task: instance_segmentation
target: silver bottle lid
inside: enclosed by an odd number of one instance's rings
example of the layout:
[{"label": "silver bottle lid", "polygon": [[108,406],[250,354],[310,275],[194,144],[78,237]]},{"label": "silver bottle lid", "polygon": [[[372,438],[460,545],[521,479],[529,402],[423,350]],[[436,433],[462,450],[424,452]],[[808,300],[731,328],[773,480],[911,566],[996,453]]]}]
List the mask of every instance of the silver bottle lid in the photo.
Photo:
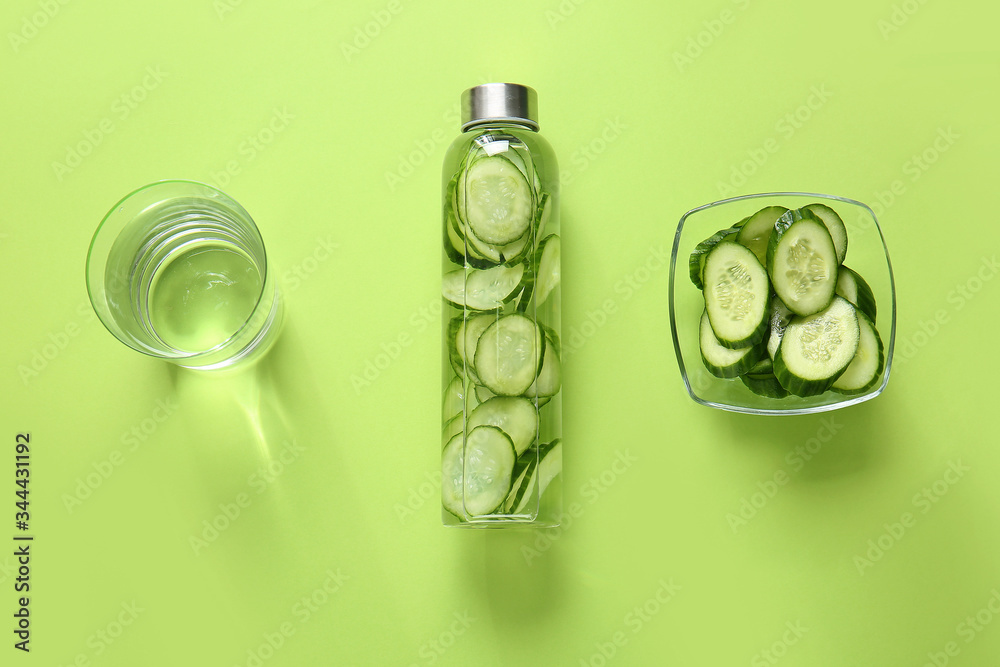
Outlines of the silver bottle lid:
[{"label": "silver bottle lid", "polygon": [[461,98],[461,128],[463,132],[474,126],[494,121],[503,121],[523,124],[536,132],[539,128],[537,117],[537,95],[535,90],[527,86],[509,83],[488,83],[471,88],[463,92]]}]

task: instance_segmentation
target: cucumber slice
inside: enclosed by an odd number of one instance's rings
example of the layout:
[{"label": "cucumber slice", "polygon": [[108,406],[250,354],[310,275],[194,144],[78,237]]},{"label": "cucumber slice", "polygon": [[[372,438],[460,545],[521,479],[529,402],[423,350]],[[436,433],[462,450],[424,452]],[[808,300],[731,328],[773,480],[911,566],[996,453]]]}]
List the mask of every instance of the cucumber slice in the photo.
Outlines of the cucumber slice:
[{"label": "cucumber slice", "polygon": [[552,206],[551,202],[552,200],[548,192],[542,192],[540,195],[535,221],[535,225],[536,241],[543,238],[543,234],[548,222],[551,218]]},{"label": "cucumber slice", "polygon": [[766,356],[759,361],[746,373],[740,376],[741,381],[754,393],[766,397],[779,399],[788,396],[788,392],[781,385],[774,375],[772,362],[770,357]]},{"label": "cucumber slice", "polygon": [[445,509],[461,519],[485,515],[494,512],[509,495],[516,456],[511,439],[501,430],[493,426],[483,425],[469,431],[466,439],[461,432],[446,444],[442,454],[442,503]]},{"label": "cucumber slice", "polygon": [[877,384],[881,377],[884,366],[884,355],[883,344],[874,323],[864,312],[859,309],[860,338],[858,348],[854,357],[846,369],[836,380],[831,387],[834,391],[845,394],[861,394],[867,391]]},{"label": "cucumber slice", "polygon": [[558,343],[554,342],[546,329],[546,342],[540,370],[532,385],[526,390],[525,395],[531,398],[550,397],[558,393],[561,387],[561,365],[558,348]]},{"label": "cucumber slice", "polygon": [[480,404],[470,415],[467,429],[471,431],[481,425],[491,425],[500,429],[510,438],[518,456],[534,444],[538,434],[539,422],[537,408],[529,399],[520,397],[508,397],[496,396]]},{"label": "cucumber slice", "polygon": [[442,403],[443,407],[443,421],[447,422],[455,416],[462,416],[464,411],[472,411],[479,405],[480,401],[476,395],[471,381],[463,381],[461,377],[454,377],[445,390]]},{"label": "cucumber slice", "polygon": [[733,378],[743,374],[751,368],[760,357],[760,348],[755,346],[735,350],[722,346],[716,337],[711,326],[707,312],[703,312],[700,327],[700,343],[702,359],[707,369],[714,375],[721,378]]},{"label": "cucumber slice", "polygon": [[736,238],[736,242],[750,249],[758,259],[762,265],[766,265],[766,259],[768,242],[776,220],[789,210],[782,206],[769,206],[760,210],[748,218],[742,226]]},{"label": "cucumber slice", "polygon": [[794,318],[786,328],[773,362],[775,375],[783,387],[793,394],[805,397],[819,394],[827,390],[845,370],[853,359],[859,346],[860,328],[857,309],[842,297],[835,297],[827,308],[810,316]]},{"label": "cucumber slice", "polygon": [[554,234],[542,240],[536,253],[534,280],[535,302],[536,306],[543,304],[551,292],[560,282],[560,237]]},{"label": "cucumber slice", "polygon": [[856,272],[845,266],[840,266],[836,289],[836,294],[843,297],[854,305],[862,312],[869,317],[872,322],[876,321],[877,310],[876,301],[872,289],[864,279]]},{"label": "cucumber slice", "polygon": [[504,505],[508,512],[515,514],[526,514],[533,498],[537,501],[544,493],[551,481],[562,471],[562,447],[560,439],[556,439],[551,442],[525,452],[519,459],[517,465],[523,466],[524,474],[517,477],[519,482],[514,485]]},{"label": "cucumber slice", "polygon": [[749,218],[745,218],[732,227],[718,232],[712,236],[698,244],[692,252],[689,258],[689,274],[693,283],[699,290],[703,289],[703,269],[706,255],[715,245],[724,240],[735,240],[741,228]]},{"label": "cucumber slice", "polygon": [[473,160],[465,170],[458,184],[458,217],[476,237],[490,244],[505,245],[515,241],[524,235],[533,219],[535,203],[532,189],[524,174],[511,161],[500,155],[483,157]]},{"label": "cucumber slice", "polygon": [[836,250],[838,262],[842,264],[846,256],[848,245],[848,235],[845,224],[838,214],[831,208],[824,204],[818,203],[814,203],[803,207],[816,215],[824,224],[827,228],[834,243]]},{"label": "cucumber slice", "polygon": [[460,413],[444,423],[442,431],[442,448],[455,436],[462,433],[465,420],[465,415]]},{"label": "cucumber slice", "polygon": [[512,266],[497,266],[486,270],[460,269],[445,274],[442,283],[442,296],[457,307],[483,311],[500,309],[506,301],[515,296],[524,274],[524,264],[519,264]]},{"label": "cucumber slice", "polygon": [[773,360],[787,325],[791,320],[794,314],[777,298],[772,298],[771,302],[770,325],[770,331],[767,343],[767,349],[769,358]]},{"label": "cucumber slice", "polygon": [[496,396],[497,395],[481,384],[477,384],[474,391],[480,403],[483,403]]},{"label": "cucumber slice", "polygon": [[821,311],[831,304],[836,285],[839,263],[832,238],[824,223],[814,214],[807,209],[789,210],[777,220],[769,242],[767,258],[767,268],[775,293],[790,310],[799,316],[807,316]]},{"label": "cucumber slice", "polygon": [[481,381],[475,371],[474,364],[475,351],[480,336],[485,329],[496,320],[496,315],[492,313],[483,313],[479,314],[470,314],[463,318],[459,316],[459,323],[454,332],[454,356],[460,369],[457,374],[463,377],[468,377],[473,383],[478,385]]},{"label": "cucumber slice", "polygon": [[476,372],[484,385],[495,394],[501,396],[517,396],[525,393],[537,377],[544,352],[544,337],[540,328],[530,319],[518,313],[514,313],[502,317],[490,324],[480,336],[474,358]]},{"label": "cucumber slice", "polygon": [[768,330],[770,285],[766,271],[751,251],[744,246],[725,240],[719,242],[707,255],[704,266],[704,295],[707,313],[716,337],[722,346],[732,349],[739,349],[751,346],[762,340]]}]

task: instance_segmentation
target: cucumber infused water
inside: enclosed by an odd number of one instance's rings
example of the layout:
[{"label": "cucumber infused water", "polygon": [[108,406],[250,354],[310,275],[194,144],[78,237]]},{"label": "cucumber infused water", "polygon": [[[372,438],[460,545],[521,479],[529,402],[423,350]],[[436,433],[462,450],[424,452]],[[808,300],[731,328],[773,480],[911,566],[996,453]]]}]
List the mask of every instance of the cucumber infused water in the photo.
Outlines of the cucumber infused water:
[{"label": "cucumber infused water", "polygon": [[445,525],[503,526],[517,524],[557,525],[561,507],[561,402],[559,182],[555,157],[549,145],[537,133],[536,98],[533,89],[513,84],[487,84],[466,91],[462,97],[463,133],[447,151],[443,174],[442,258],[443,344],[442,518]]}]

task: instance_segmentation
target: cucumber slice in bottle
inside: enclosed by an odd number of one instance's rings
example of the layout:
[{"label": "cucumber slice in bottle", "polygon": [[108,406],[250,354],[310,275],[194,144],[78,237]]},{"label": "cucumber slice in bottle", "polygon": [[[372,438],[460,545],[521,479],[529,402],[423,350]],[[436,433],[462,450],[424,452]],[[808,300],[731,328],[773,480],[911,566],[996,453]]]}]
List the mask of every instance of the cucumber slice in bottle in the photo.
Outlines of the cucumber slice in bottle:
[{"label": "cucumber slice in bottle", "polygon": [[877,384],[881,377],[884,366],[884,355],[883,344],[874,323],[864,312],[859,309],[860,338],[858,348],[854,357],[846,369],[831,386],[833,390],[843,394],[861,394],[867,391]]},{"label": "cucumber slice in bottle", "polygon": [[790,393],[803,397],[817,395],[829,389],[852,361],[859,347],[860,331],[858,312],[853,305],[841,297],[835,297],[830,305],[820,312],[804,317],[794,318],[786,328],[773,362],[775,376]]},{"label": "cucumber slice in bottle", "polygon": [[518,313],[512,313],[498,319],[487,327],[479,338],[475,354],[475,369],[484,386],[498,396],[517,396],[525,393],[537,377],[544,352],[545,338],[540,328],[530,319]]},{"label": "cucumber slice in bottle", "polygon": [[823,310],[830,305],[836,286],[839,264],[835,246],[827,227],[813,212],[802,209],[788,211],[777,220],[769,242],[767,258],[767,268],[775,293],[792,312],[801,316],[808,316]]},{"label": "cucumber slice in bottle", "polygon": [[467,427],[469,431],[483,425],[491,425],[500,429],[510,438],[518,456],[534,444],[538,434],[539,420],[537,409],[528,398],[495,396],[482,403],[470,414]]},{"label": "cucumber slice in bottle", "polygon": [[748,371],[760,357],[760,347],[756,346],[747,347],[742,349],[732,349],[722,346],[716,337],[711,326],[707,312],[703,312],[700,327],[700,344],[702,359],[707,369],[715,376],[721,378],[734,378]]},{"label": "cucumber slice in bottle", "polygon": [[760,210],[748,218],[741,227],[735,241],[751,250],[763,266],[766,265],[766,259],[768,242],[776,220],[789,210],[782,206],[769,206]]},{"label": "cucumber slice in bottle", "polygon": [[560,283],[560,238],[554,234],[542,240],[536,253],[534,280],[535,305],[539,306],[545,302],[551,292]]},{"label": "cucumber slice in bottle", "polygon": [[462,416],[464,411],[473,411],[480,403],[474,391],[474,384],[470,381],[465,381],[460,377],[454,377],[445,390],[443,401],[443,421],[447,421],[456,416]]},{"label": "cucumber slice in bottle", "polygon": [[474,362],[476,347],[483,331],[498,318],[492,313],[482,313],[480,314],[470,314],[461,320],[455,332],[455,338],[454,349],[459,363],[464,370],[460,375],[467,375],[472,382],[478,385],[481,381],[475,371]]},{"label": "cucumber slice in bottle", "polygon": [[561,387],[561,365],[557,342],[556,344],[546,331],[546,342],[541,365],[538,375],[530,387],[526,390],[525,395],[531,398],[550,397],[558,393]]},{"label": "cucumber slice in bottle", "polygon": [[770,287],[767,272],[749,249],[731,241],[720,241],[707,255],[704,267],[704,295],[707,313],[716,337],[722,346],[732,349],[746,348],[760,341],[768,330]]},{"label": "cucumber slice in bottle", "polygon": [[476,517],[493,513],[509,495],[516,456],[511,439],[501,430],[493,426],[483,425],[469,431],[466,438],[460,432],[446,444],[442,454],[442,503],[445,509],[461,519]]},{"label": "cucumber slice in bottle", "polygon": [[522,172],[511,161],[500,155],[476,158],[467,166],[458,185],[458,207],[459,219],[465,223],[472,234],[489,244],[502,245],[511,243],[523,236],[533,219],[535,211],[535,200],[531,186]]},{"label": "cucumber slice in bottle", "polygon": [[836,289],[836,294],[843,297],[854,305],[869,318],[872,322],[876,321],[877,310],[876,301],[872,289],[864,279],[856,272],[845,266],[840,266]]},{"label": "cucumber slice in bottle", "polygon": [[518,483],[512,485],[512,489],[504,505],[505,509],[511,514],[522,514],[527,513],[532,500],[541,498],[551,481],[562,471],[562,447],[560,438],[525,452],[518,460],[518,464],[523,466],[524,474],[517,477]]},{"label": "cucumber slice in bottle", "polygon": [[535,226],[536,242],[543,238],[544,231],[551,216],[552,209],[551,198],[548,192],[542,192],[539,197],[539,201],[536,213]]},{"label": "cucumber slice in bottle", "polygon": [[824,224],[827,228],[834,243],[836,250],[838,262],[842,264],[846,256],[848,245],[848,235],[845,224],[838,214],[830,207],[821,203],[812,203],[803,208],[815,214]]},{"label": "cucumber slice in bottle", "polygon": [[457,307],[483,311],[500,309],[506,301],[515,296],[524,274],[524,264],[517,264],[513,266],[498,266],[483,270],[469,269],[466,276],[466,269],[459,269],[445,274],[442,283],[442,296]]},{"label": "cucumber slice in bottle", "polygon": [[770,327],[770,331],[767,342],[767,349],[769,357],[772,361],[777,350],[786,327],[794,315],[778,298],[771,298]]},{"label": "cucumber slice in bottle", "polygon": [[465,420],[465,415],[460,413],[444,423],[442,430],[442,448],[455,436],[462,433]]}]

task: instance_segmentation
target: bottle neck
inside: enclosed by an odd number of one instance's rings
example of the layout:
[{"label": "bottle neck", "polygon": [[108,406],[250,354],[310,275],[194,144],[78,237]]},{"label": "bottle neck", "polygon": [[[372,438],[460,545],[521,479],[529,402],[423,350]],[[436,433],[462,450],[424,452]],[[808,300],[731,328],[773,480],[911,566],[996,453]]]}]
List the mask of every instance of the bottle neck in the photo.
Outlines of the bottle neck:
[{"label": "bottle neck", "polygon": [[463,128],[463,132],[469,132],[495,129],[500,130],[508,130],[513,129],[535,132],[539,131],[537,125],[533,125],[530,121],[524,121],[516,119],[492,119],[475,123]]}]

